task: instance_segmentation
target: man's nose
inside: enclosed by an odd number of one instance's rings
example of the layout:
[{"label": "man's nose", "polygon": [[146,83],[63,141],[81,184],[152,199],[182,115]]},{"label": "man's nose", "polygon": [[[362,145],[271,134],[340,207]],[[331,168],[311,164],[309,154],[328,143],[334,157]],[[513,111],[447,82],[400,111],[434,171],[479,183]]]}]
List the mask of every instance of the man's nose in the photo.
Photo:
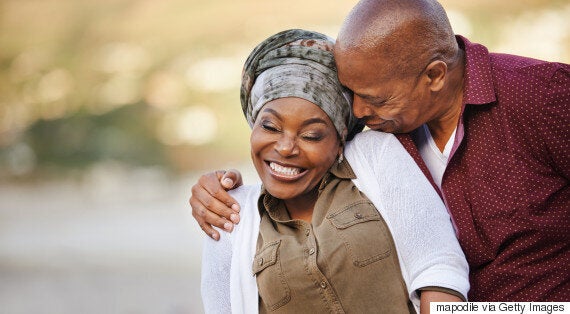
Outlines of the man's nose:
[{"label": "man's nose", "polygon": [[371,111],[369,107],[360,97],[354,95],[352,109],[355,117],[359,118],[363,118],[371,115]]}]

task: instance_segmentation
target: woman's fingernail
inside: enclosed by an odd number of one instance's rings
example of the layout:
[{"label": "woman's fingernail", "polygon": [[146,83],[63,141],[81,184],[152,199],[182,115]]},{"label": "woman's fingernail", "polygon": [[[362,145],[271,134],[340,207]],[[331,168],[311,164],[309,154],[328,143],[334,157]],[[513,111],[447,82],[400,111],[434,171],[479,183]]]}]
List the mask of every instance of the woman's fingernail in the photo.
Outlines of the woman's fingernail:
[{"label": "woman's fingernail", "polygon": [[212,233],[211,236],[213,239],[217,241],[218,239],[219,241],[219,235],[215,233]]}]

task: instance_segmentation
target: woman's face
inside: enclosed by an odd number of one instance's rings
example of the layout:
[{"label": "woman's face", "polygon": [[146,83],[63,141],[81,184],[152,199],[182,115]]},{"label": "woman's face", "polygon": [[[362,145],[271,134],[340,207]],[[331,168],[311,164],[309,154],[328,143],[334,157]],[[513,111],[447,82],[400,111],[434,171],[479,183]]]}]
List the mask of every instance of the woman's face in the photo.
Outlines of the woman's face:
[{"label": "woman's face", "polygon": [[341,151],[341,147],[337,132],[332,122],[325,112],[316,105],[304,99],[291,97],[272,100],[264,106],[256,119],[250,139],[252,160],[263,183],[268,192],[275,197],[285,200],[301,200],[305,197],[311,197],[312,192],[335,161]]}]

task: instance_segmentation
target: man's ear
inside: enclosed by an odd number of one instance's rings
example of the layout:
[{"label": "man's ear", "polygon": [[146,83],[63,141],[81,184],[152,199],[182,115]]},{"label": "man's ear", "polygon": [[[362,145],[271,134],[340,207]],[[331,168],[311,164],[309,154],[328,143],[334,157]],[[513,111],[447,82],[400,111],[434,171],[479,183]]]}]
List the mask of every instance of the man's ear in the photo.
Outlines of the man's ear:
[{"label": "man's ear", "polygon": [[443,87],[445,83],[447,71],[447,64],[441,60],[437,60],[431,62],[426,68],[425,72],[429,79],[429,87],[432,92],[436,92],[440,91]]}]

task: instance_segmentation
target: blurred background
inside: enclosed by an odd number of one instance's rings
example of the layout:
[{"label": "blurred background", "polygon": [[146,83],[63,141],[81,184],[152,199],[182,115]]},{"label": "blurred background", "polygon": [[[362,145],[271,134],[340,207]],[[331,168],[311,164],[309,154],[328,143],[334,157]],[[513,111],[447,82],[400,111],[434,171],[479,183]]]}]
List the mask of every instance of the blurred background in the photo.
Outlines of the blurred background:
[{"label": "blurred background", "polygon": [[[194,0],[0,0],[0,313],[203,313],[199,288],[202,233],[191,216],[189,204],[190,188],[200,173],[214,169],[237,168],[243,171],[247,183],[257,181],[249,161],[249,129],[242,116],[239,100],[240,69],[251,49],[270,34],[289,28],[306,28],[335,36],[344,17],[357,1],[319,0],[262,1]],[[448,0],[443,2],[456,32],[485,45],[492,51],[520,54],[550,61],[570,62],[570,0]]]}]

